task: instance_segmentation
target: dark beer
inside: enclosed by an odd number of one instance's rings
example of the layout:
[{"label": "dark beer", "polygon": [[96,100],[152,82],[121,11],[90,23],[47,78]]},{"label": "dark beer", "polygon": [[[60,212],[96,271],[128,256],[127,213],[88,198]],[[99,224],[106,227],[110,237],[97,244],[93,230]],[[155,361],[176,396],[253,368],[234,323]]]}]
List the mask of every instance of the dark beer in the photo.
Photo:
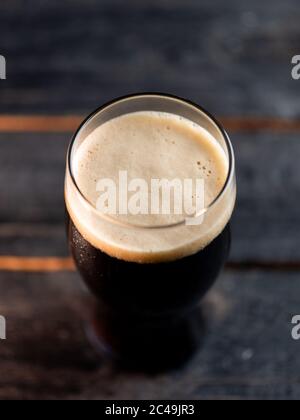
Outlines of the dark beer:
[{"label": "dark beer", "polygon": [[[227,136],[214,120],[198,108],[174,98],[152,95],[142,95],[121,100],[98,111],[79,130],[70,147],[66,180],[66,197],[68,234],[71,252],[79,271],[87,286],[96,297],[99,304],[91,330],[94,342],[128,366],[155,369],[176,367],[186,360],[195,350],[203,330],[199,302],[214,283],[228,256],[230,239],[229,220],[235,203],[235,182],[232,150]],[[205,215],[201,225],[187,226],[175,215],[133,217],[129,216],[111,217],[100,213],[96,207],[97,183],[98,178],[110,175],[113,179],[121,159],[124,170],[125,162],[135,175],[159,175],[173,177],[177,175],[194,177],[199,172],[206,180],[208,185],[205,197]],[[190,115],[182,114],[184,107],[190,107]],[[172,114],[162,114],[171,108]],[[150,139],[153,145],[144,145]],[[151,113],[145,111],[145,104]],[[174,103],[178,106],[175,114]]]}]

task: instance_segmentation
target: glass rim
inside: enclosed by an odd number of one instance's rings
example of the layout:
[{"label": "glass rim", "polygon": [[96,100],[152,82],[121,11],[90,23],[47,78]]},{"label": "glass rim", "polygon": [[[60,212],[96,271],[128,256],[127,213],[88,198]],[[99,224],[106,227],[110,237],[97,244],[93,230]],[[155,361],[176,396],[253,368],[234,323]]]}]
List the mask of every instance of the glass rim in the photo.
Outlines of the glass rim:
[{"label": "glass rim", "polygon": [[150,92],[145,93],[138,93],[122,96],[105,103],[86,117],[77,129],[73,135],[70,142],[67,153],[67,170],[71,178],[71,180],[77,191],[86,204],[100,217],[114,224],[129,228],[146,229],[164,229],[181,226],[185,225],[185,219],[181,221],[164,225],[152,225],[146,226],[118,220],[114,217],[100,212],[83,193],[80,189],[75,178],[72,167],[72,152],[76,141],[81,131],[98,115],[109,108],[120,103],[135,99],[151,98],[173,100],[185,105],[189,106],[195,110],[202,113],[214,124],[221,134],[225,143],[228,155],[228,171],[225,183],[219,193],[210,204],[203,209],[200,213],[195,214],[190,218],[196,218],[204,215],[220,201],[232,183],[235,172],[235,157],[232,144],[228,134],[221,124],[212,114],[202,107],[192,101],[175,95],[162,93]]}]

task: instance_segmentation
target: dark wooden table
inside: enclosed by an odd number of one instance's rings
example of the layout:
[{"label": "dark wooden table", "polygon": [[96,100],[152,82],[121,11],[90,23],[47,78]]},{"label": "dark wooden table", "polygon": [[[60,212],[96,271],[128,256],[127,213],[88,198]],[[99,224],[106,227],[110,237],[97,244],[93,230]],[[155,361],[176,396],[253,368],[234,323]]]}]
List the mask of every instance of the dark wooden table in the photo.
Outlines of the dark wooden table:
[{"label": "dark wooden table", "polygon": [[[46,399],[156,399],[300,399],[300,343],[291,339],[291,317],[300,313],[300,141],[300,83],[291,79],[291,57],[300,53],[300,8],[297,0],[230,1],[158,0],[100,0],[47,2],[7,0],[0,3],[0,53],[7,58],[7,81],[0,81],[0,312],[7,318],[7,341],[0,341],[0,398]],[[136,91],[162,91],[184,96],[201,104],[221,119],[232,137],[237,157],[239,196],[233,223],[233,245],[230,263],[205,303],[208,325],[208,334],[203,347],[193,361],[183,370],[153,377],[119,371],[99,359],[87,342],[82,325],[86,297],[68,254],[64,232],[63,180],[66,148],[71,134],[82,117],[108,99]]]}]

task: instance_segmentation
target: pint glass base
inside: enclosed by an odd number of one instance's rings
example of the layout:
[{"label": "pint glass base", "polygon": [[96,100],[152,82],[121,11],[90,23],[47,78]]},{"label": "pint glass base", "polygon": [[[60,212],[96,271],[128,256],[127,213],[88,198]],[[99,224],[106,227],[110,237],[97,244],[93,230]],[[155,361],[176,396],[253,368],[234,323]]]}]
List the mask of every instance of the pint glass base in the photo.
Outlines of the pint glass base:
[{"label": "pint glass base", "polygon": [[187,315],[187,316],[175,319],[154,320],[150,321],[141,320],[111,319],[103,318],[99,312],[95,312],[92,321],[88,325],[86,330],[89,341],[96,350],[102,357],[110,359],[115,363],[122,368],[132,370],[144,371],[148,373],[156,373],[180,368],[192,358],[201,344],[204,337],[205,331],[203,316],[200,308]]}]

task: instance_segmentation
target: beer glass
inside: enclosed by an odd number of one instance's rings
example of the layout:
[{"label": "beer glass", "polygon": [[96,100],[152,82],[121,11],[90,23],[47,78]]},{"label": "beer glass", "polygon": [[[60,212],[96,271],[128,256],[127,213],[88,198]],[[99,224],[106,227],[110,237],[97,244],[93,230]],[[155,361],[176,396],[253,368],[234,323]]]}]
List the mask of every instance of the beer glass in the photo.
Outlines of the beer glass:
[{"label": "beer glass", "polygon": [[[230,222],[236,199],[235,163],[233,149],[227,134],[220,124],[204,109],[188,101],[168,95],[158,94],[138,94],[116,100],[98,109],[84,121],[75,134],[68,149],[65,185],[68,237],[71,252],[82,279],[97,300],[97,306],[89,330],[89,336],[97,348],[123,365],[131,368],[155,370],[175,368],[187,361],[195,352],[203,335],[203,326],[199,304],[216,280],[228,256],[230,243]],[[147,222],[133,223],[100,212],[79,187],[75,165],[77,151],[95,129],[122,116],[140,112],[168,113],[205,129],[222,149],[227,167],[226,178],[221,190],[203,210],[203,222],[197,226],[185,226],[183,221],[169,224],[147,225]],[[159,252],[153,254],[151,246],[155,237],[163,238]],[[173,249],[170,255],[164,247],[166,242]],[[112,140],[117,144],[118,138]],[[186,160],[186,165],[192,164]]]}]

